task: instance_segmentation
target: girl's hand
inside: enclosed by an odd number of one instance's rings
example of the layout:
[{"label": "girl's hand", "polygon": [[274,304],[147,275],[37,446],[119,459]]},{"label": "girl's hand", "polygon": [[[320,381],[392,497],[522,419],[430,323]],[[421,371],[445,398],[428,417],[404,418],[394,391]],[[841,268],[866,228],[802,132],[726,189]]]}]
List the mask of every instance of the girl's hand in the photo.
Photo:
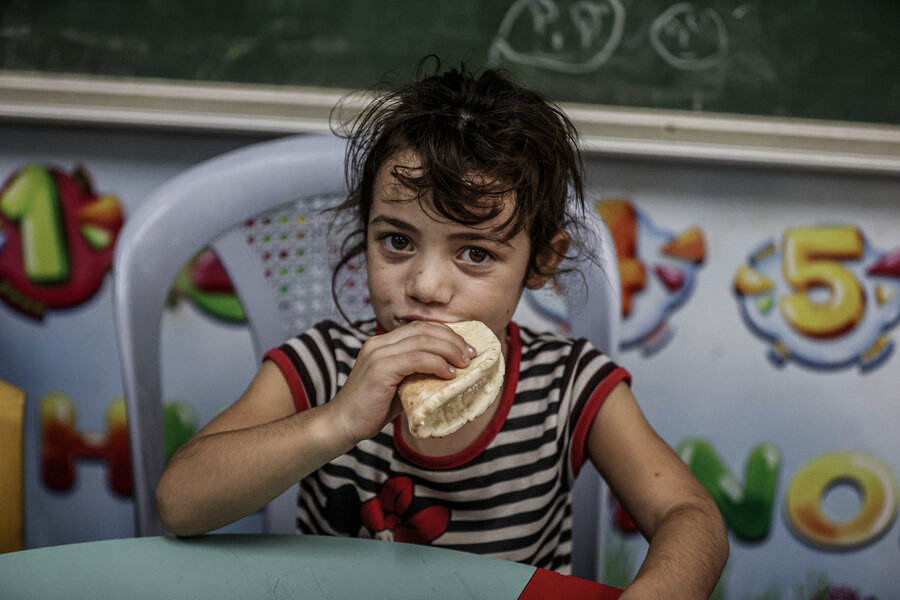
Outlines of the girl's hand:
[{"label": "girl's hand", "polygon": [[445,379],[452,379],[456,375],[455,367],[463,368],[471,361],[474,351],[461,336],[445,325],[433,322],[417,321],[401,326],[387,333],[373,337],[366,341],[345,384],[328,405],[334,410],[342,431],[352,445],[374,436],[402,411],[396,388],[404,378],[415,373],[432,374]]}]

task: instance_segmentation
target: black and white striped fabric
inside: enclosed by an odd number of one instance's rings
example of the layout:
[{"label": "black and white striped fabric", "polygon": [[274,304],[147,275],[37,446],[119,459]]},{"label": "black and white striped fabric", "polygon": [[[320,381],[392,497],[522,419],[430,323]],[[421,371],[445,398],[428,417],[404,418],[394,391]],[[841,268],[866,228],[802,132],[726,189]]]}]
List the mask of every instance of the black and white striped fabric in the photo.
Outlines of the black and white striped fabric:
[{"label": "black and white striped fabric", "polygon": [[[571,572],[572,530],[570,489],[585,459],[585,439],[594,416],[613,387],[631,376],[584,340],[572,340],[553,334],[537,333],[510,323],[506,383],[499,409],[484,433],[472,446],[452,456],[432,457],[418,454],[406,445],[397,419],[376,435],[302,480],[298,499],[297,528],[300,533],[370,537],[428,544],[521,562],[567,574]],[[290,385],[298,411],[329,401],[343,385],[365,340],[381,331],[373,320],[357,324],[359,331],[327,320],[265,355],[279,366]]]}]

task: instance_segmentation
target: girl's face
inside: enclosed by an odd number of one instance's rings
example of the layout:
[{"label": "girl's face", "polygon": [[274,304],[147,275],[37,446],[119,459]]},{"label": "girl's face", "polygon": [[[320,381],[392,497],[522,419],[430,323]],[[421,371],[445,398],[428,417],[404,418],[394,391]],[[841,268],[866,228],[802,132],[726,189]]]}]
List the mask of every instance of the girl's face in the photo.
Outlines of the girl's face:
[{"label": "girl's face", "polygon": [[414,166],[418,164],[414,153],[406,152],[383,164],[376,177],[366,237],[368,284],[375,315],[383,327],[389,331],[412,320],[434,320],[444,322],[475,320],[483,321],[497,336],[506,352],[506,328],[518,304],[524,285],[542,285],[546,278],[526,278],[531,244],[524,230],[507,240],[491,227],[507,219],[515,204],[514,197],[504,198],[503,213],[474,227],[445,220],[422,207],[428,207],[427,197],[420,204],[414,192],[400,184],[390,173],[394,165]]}]

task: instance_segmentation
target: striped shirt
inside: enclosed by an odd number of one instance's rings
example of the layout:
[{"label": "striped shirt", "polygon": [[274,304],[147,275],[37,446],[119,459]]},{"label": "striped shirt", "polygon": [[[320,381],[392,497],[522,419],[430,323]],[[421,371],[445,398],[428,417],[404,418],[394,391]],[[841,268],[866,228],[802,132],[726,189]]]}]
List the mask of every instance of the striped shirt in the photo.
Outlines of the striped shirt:
[{"label": "striped shirt", "polygon": [[[399,433],[399,418],[386,426],[382,432],[315,471],[300,482],[296,528],[301,533],[367,537],[428,544],[506,559],[568,574],[571,570],[572,535],[571,488],[578,472],[586,460],[585,445],[590,424],[611,389],[630,375],[584,340],[572,340],[550,333],[537,333],[510,323],[505,387],[499,408],[483,434],[468,448],[451,456],[431,457],[414,452]],[[279,366],[289,384],[298,412],[328,402],[345,382],[364,341],[377,332],[375,320],[359,323],[360,332],[327,320],[265,355]]]}]

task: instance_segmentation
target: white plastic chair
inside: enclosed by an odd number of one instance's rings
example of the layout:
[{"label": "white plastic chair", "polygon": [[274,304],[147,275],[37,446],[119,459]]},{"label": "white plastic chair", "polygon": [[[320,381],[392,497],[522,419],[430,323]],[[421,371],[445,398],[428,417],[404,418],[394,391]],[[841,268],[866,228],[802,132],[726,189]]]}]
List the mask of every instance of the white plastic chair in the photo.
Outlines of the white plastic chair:
[{"label": "white plastic chair", "polygon": [[[169,181],[148,198],[128,220],[121,233],[116,250],[114,308],[128,414],[134,481],[136,534],[142,536],[164,534],[156,512],[154,492],[164,467],[164,431],[160,384],[160,320],[169,289],[179,270],[203,247],[212,247],[227,272],[244,309],[257,357],[323,318],[340,318],[331,300],[330,271],[338,241],[327,237],[330,216],[319,212],[346,194],[343,167],[345,142],[333,136],[294,136],[256,144],[204,162]],[[589,302],[573,302],[569,315],[575,335],[587,337],[600,349],[615,349],[618,344],[619,287],[614,249],[600,219],[592,219],[605,273],[593,266],[586,271]],[[598,511],[604,506],[600,480],[593,469],[585,469],[576,486],[575,554],[581,577],[597,578],[600,522]],[[295,486],[266,508],[266,531],[275,533],[294,532]],[[342,304],[353,319],[370,315],[362,273],[343,282]],[[292,277],[291,269],[304,272],[302,277]]]}]

